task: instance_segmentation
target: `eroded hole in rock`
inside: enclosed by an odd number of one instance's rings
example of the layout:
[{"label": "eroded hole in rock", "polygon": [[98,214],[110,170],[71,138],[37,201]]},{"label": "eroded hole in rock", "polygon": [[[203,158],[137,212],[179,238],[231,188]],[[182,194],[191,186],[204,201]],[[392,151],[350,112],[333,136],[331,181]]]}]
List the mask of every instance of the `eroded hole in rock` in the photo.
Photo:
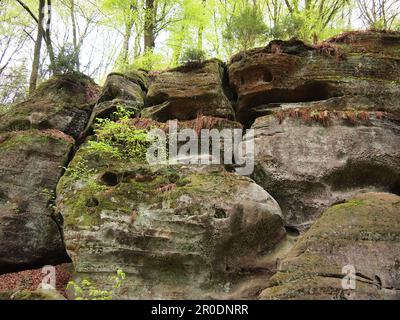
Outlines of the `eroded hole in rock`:
[{"label": "eroded hole in rock", "polygon": [[265,82],[268,83],[273,81],[273,76],[270,70],[264,67],[257,66],[248,70],[248,74],[244,75],[240,77],[240,81],[241,85],[249,84],[253,84],[261,82]]},{"label": "eroded hole in rock", "polygon": [[340,200],[338,200],[332,203],[331,206],[334,206],[346,203],[346,200],[344,199]]},{"label": "eroded hole in rock", "polygon": [[88,199],[86,203],[86,207],[96,207],[100,204],[99,203],[98,199],[97,199],[93,197],[89,199]]},{"label": "eroded hole in rock", "polygon": [[[275,87],[269,90],[260,92],[253,95],[245,96],[239,101],[239,105],[242,105],[237,117],[239,122],[243,124],[245,128],[250,128],[258,117],[265,115],[266,114],[261,114],[255,109],[259,106],[276,106],[276,104],[285,103],[295,103],[321,101],[326,100],[339,95],[339,94],[331,85],[331,84],[325,81],[308,81],[304,84],[293,89],[283,88],[277,88]],[[264,74],[263,82],[269,82],[273,81],[273,75],[267,70],[263,70]]]},{"label": "eroded hole in rock", "polygon": [[273,81],[273,77],[272,73],[268,70],[264,70],[263,81],[266,82],[271,82]]},{"label": "eroded hole in rock", "polygon": [[216,208],[215,210],[214,217],[217,219],[225,219],[227,218],[227,214],[224,210],[220,208]]},{"label": "eroded hole in rock", "polygon": [[394,186],[391,186],[390,191],[392,193],[398,195],[400,195],[400,181],[397,181],[397,182],[392,185]]},{"label": "eroded hole in rock", "polygon": [[286,231],[289,236],[296,237],[300,236],[300,231],[296,228],[292,226],[285,226]]},{"label": "eroded hole in rock", "polygon": [[377,275],[375,275],[375,281],[380,289],[381,287],[382,289],[382,283],[381,278]]},{"label": "eroded hole in rock", "polygon": [[168,101],[169,97],[168,95],[164,93],[160,93],[151,97],[147,97],[146,99],[146,103],[145,107],[149,107],[157,105],[160,105]]},{"label": "eroded hole in rock", "polygon": [[332,173],[326,180],[332,187],[333,190],[340,190],[366,187],[377,187],[383,191],[399,194],[400,177],[394,168],[392,167],[379,164],[371,160],[371,162],[366,161],[364,162],[350,162],[343,168]]},{"label": "eroded hole in rock", "polygon": [[106,185],[112,187],[110,186],[115,186],[119,184],[119,178],[116,173],[110,172],[106,172],[101,178],[101,182]]}]

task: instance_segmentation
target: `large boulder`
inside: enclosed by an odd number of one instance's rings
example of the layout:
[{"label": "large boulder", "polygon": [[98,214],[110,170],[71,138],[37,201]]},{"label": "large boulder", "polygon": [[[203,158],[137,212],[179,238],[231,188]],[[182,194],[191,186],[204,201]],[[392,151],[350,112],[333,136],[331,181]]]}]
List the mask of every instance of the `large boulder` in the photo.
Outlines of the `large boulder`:
[{"label": "large boulder", "polygon": [[107,101],[111,101],[115,99],[126,100],[136,104],[139,107],[143,107],[145,95],[147,90],[147,76],[144,72],[136,71],[138,72],[125,74],[121,73],[113,73],[109,74],[102,90],[101,95],[99,99],[99,103]]},{"label": "large boulder", "polygon": [[101,89],[88,77],[79,73],[73,73],[54,77],[40,85],[32,96],[25,101],[9,109],[6,113],[0,114],[0,132],[20,130],[37,129],[55,129],[63,132],[75,138],[79,137],[86,125],[90,116],[93,106],[97,100]]},{"label": "large boulder", "polygon": [[119,267],[128,275],[122,289],[115,298],[165,298],[169,299],[218,297],[229,292],[234,282],[252,272],[267,272],[254,267],[254,261],[278,243],[285,235],[280,207],[270,195],[250,179],[226,172],[222,166],[162,165],[152,166],[118,156],[115,151],[111,154],[104,148],[95,151],[89,143],[78,151],[57,188],[57,209],[64,218],[65,245],[75,267],[77,280],[89,278],[101,289],[110,285],[109,279]]},{"label": "large boulder", "polygon": [[314,47],[308,47],[298,40],[282,41],[273,41],[266,47],[251,50],[233,57],[229,66],[229,78],[231,86],[236,92],[238,97],[237,108],[239,120],[250,125],[257,115],[256,108],[262,106],[272,107],[278,103],[308,102],[346,96],[367,96],[373,103],[376,110],[388,111],[399,110],[398,100],[400,96],[400,62],[399,58],[400,46],[400,33],[385,33],[370,31],[346,34],[330,40]]},{"label": "large boulder", "polygon": [[94,107],[86,128],[85,133],[88,134],[95,124],[97,119],[105,119],[109,118],[117,120],[120,107],[121,108],[139,117],[141,111],[144,107],[146,94],[148,85],[147,73],[139,70],[136,70],[125,73],[110,73],[107,78],[102,90],[100,97]]},{"label": "large boulder", "polygon": [[344,203],[331,207],[324,214],[298,242],[285,259],[280,263],[279,272],[270,279],[270,287],[261,292],[261,298],[268,299],[400,299],[400,196],[384,193],[363,193]]},{"label": "large boulder", "polygon": [[272,195],[280,204],[287,224],[301,228],[307,228],[329,206],[349,198],[361,189],[385,191],[400,194],[400,143],[399,119],[392,115],[378,112],[337,111],[333,112],[304,109],[291,109],[286,111],[280,111],[275,114],[258,118],[252,127],[255,131],[255,170],[252,176],[254,180]]},{"label": "large boulder", "polygon": [[60,226],[61,222],[53,213],[52,205],[54,205],[56,185],[62,173],[62,167],[66,165],[74,140],[57,130],[42,131],[31,130],[0,134],[0,272],[12,271],[28,267],[64,262],[67,258],[63,244]]},{"label": "large boulder", "polygon": [[152,81],[149,87],[146,104],[146,108],[143,112],[141,116],[163,122],[174,119],[185,120],[191,120],[196,118],[200,114],[206,116],[212,116],[230,119],[234,119],[235,115],[230,101],[225,93],[224,66],[219,60],[214,59],[205,62],[193,63],[162,72]]}]

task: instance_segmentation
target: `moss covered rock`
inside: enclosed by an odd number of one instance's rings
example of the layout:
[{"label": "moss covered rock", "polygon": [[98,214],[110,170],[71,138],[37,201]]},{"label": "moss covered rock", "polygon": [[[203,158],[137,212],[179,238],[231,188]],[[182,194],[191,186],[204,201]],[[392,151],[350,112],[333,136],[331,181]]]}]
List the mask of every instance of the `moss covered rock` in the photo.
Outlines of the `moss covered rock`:
[{"label": "moss covered rock", "polygon": [[258,118],[252,127],[255,131],[255,169],[252,178],[273,196],[281,206],[287,224],[306,229],[327,208],[333,204],[350,198],[361,190],[380,191],[398,193],[400,189],[400,174],[399,121],[383,113],[351,111],[332,112],[315,110],[290,109],[286,112],[281,110],[275,114]]},{"label": "moss covered rock", "polygon": [[145,92],[147,89],[147,80],[146,76],[138,71],[137,76],[123,74],[121,73],[113,73],[109,74],[103,88],[99,102],[110,101],[117,99],[128,100],[137,104],[143,107],[144,103]]},{"label": "moss covered rock", "polygon": [[[261,297],[265,299],[400,299],[400,196],[384,193],[363,193],[346,202],[329,208],[323,215],[298,242],[285,259],[281,262],[278,273],[270,279],[271,287],[262,292]],[[342,282],[346,274],[342,272],[345,266],[354,266],[355,289],[342,288]]]},{"label": "moss covered rock", "polygon": [[24,291],[19,291],[11,293],[11,292],[7,293],[3,293],[3,298],[2,300],[31,301],[37,301],[41,300],[46,301],[57,301],[66,300],[66,298],[57,291],[55,290],[38,290],[34,291],[22,290]]},{"label": "moss covered rock", "polygon": [[196,118],[199,114],[229,119],[235,119],[235,114],[233,108],[225,92],[224,67],[221,61],[214,59],[203,62],[190,64],[163,72],[156,76],[149,87],[146,103],[146,109],[143,110],[142,117],[152,119],[163,122],[174,119],[183,120],[191,120]]},{"label": "moss covered rock", "polygon": [[231,86],[238,95],[237,109],[239,120],[250,124],[259,115],[257,111],[258,107],[272,108],[285,103],[301,103],[331,99],[337,97],[368,97],[367,106],[371,105],[376,110],[383,110],[399,113],[400,81],[400,32],[389,33],[369,31],[347,33],[313,47],[309,47],[300,41],[294,40],[286,41],[272,41],[268,46],[248,51],[246,55],[240,54],[233,57],[229,66],[229,79]]},{"label": "moss covered rock", "polygon": [[0,271],[13,271],[29,266],[39,266],[43,264],[64,262],[67,258],[60,233],[59,222],[52,209],[55,198],[55,188],[60,177],[74,143],[73,139],[59,131],[54,130],[44,131],[31,130],[18,132],[0,134]]},{"label": "moss covered rock", "polygon": [[117,298],[197,298],[215,295],[229,289],[229,282],[241,275],[242,270],[246,270],[258,256],[274,246],[285,235],[279,206],[271,196],[250,179],[226,172],[219,166],[194,167],[190,166],[156,166],[119,159],[105,152],[92,150],[85,145],[78,151],[65,176],[61,179],[57,189],[57,209],[64,217],[64,232],[66,248],[74,264],[77,279],[91,278],[99,288],[107,288],[108,279],[120,267],[127,275],[126,285]]},{"label": "moss covered rock", "polygon": [[79,73],[73,73],[54,77],[40,85],[32,96],[25,101],[13,107],[3,114],[0,114],[0,132],[9,131],[35,129],[55,129],[63,132],[75,138],[77,138],[85,127],[90,116],[91,110],[99,95],[100,89],[89,77]]}]

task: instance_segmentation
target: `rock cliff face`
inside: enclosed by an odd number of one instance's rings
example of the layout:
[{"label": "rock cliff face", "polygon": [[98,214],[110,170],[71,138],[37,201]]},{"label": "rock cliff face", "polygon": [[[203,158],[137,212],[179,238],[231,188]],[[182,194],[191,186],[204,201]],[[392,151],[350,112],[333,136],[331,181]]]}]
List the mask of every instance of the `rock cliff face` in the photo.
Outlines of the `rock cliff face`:
[{"label": "rock cliff face", "polygon": [[63,173],[63,167],[67,165],[75,142],[74,138],[79,137],[84,130],[92,108],[101,89],[89,78],[80,74],[56,77],[41,85],[30,99],[14,107],[5,114],[0,115],[0,142],[0,271],[12,271],[34,266],[59,263],[68,260],[62,239],[62,217],[54,214],[55,191],[58,181]]},{"label": "rock cliff face", "polygon": [[66,165],[69,153],[74,143],[73,139],[56,130],[45,131],[29,130],[20,132],[5,133],[0,135],[0,176],[1,180],[0,191],[0,270],[5,271],[36,265],[63,262],[66,258],[61,236],[61,220],[55,216],[51,206],[54,201],[54,191],[62,172],[62,166]]},{"label": "rock cliff face", "polygon": [[[305,235],[301,237],[295,246],[280,265],[278,273],[271,278],[271,287],[262,292],[261,297],[267,299],[396,299],[400,299],[400,271],[399,266],[400,246],[399,242],[400,230],[400,197],[392,194],[380,193],[364,193],[358,195],[342,204],[334,206],[327,210]],[[353,271],[355,291],[342,286],[343,274],[343,267],[347,267]]]},{"label": "rock cliff face", "polygon": [[200,114],[207,116],[211,116],[230,119],[234,119],[235,115],[231,104],[224,91],[224,70],[222,62],[215,60],[211,60],[203,63],[194,63],[164,72],[154,78],[149,87],[146,106],[143,116],[160,121],[165,121],[174,119],[185,120],[190,120],[194,119]]},{"label": "rock cliff face", "polygon": [[89,78],[80,74],[78,75],[67,75],[56,77],[41,85],[32,97],[20,104],[15,106],[5,114],[0,115],[0,132],[9,131],[33,129],[55,129],[61,131],[70,136],[77,138],[84,129],[89,118],[94,104],[97,100],[99,92],[99,87]]},{"label": "rock cliff face", "polygon": [[225,287],[232,275],[239,276],[241,270],[250,268],[256,258],[279,242],[285,235],[280,207],[270,195],[250,179],[232,174],[219,167],[161,166],[157,168],[112,158],[108,153],[93,153],[84,146],[79,151],[70,165],[72,170],[86,163],[89,174],[85,179],[66,175],[59,182],[57,197],[57,207],[64,217],[64,233],[66,248],[79,274],[96,274],[96,280],[105,286],[110,276],[120,267],[128,274],[126,290],[120,298],[204,298],[215,295]]},{"label": "rock cliff face", "polygon": [[[102,89],[86,76],[73,74],[56,77],[43,84],[30,99],[0,116],[0,271],[13,271],[35,266],[72,260],[75,280],[90,279],[101,289],[110,289],[109,278],[120,268],[126,273],[126,279],[114,297],[118,299],[162,298],[173,299],[233,298],[272,299],[399,299],[400,281],[399,243],[400,207],[400,33],[372,32],[345,33],[312,47],[296,40],[272,41],[268,46],[235,55],[228,66],[215,59],[154,73],[139,71],[110,74]],[[254,151],[247,154],[254,157],[255,171],[247,178],[234,173],[237,164],[219,165],[150,165],[143,156],[150,143],[145,138],[149,130],[156,128],[168,133],[168,121],[177,119],[179,128],[205,129],[254,128]],[[343,267],[350,265],[355,269],[356,289],[343,289]]]},{"label": "rock cliff face", "polygon": [[[352,122],[351,117],[356,117],[354,111],[344,112],[334,112],[292,111],[292,113],[265,116],[257,119],[252,127],[255,131],[254,143],[257,147],[255,154],[256,167],[253,174],[255,181],[271,193],[281,206],[287,223],[300,228],[309,227],[326,207],[350,198],[361,189],[372,190],[379,190],[396,193],[400,192],[400,171],[399,122],[387,117],[380,119],[375,112],[363,112]],[[322,113],[322,120],[318,119]]]},{"label": "rock cliff face", "polygon": [[331,39],[317,47],[308,47],[297,41],[291,41],[287,42],[275,41],[265,48],[255,49],[243,54],[233,57],[229,69],[229,77],[231,86],[235,89],[238,97],[237,108],[239,119],[250,124],[264,110],[274,106],[286,103],[294,103],[318,101],[341,97],[351,98],[355,96],[368,97],[368,101],[364,107],[364,99],[360,100],[361,107],[376,110],[399,111],[397,102],[400,95],[399,83],[400,79],[400,37],[398,33],[351,33],[340,37]]}]

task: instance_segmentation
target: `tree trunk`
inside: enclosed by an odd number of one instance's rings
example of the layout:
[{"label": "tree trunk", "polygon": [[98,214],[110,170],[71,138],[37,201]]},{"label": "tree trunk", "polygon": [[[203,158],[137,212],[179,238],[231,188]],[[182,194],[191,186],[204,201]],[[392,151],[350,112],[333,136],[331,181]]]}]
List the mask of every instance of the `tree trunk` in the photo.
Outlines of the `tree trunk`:
[{"label": "tree trunk", "polygon": [[43,15],[41,24],[40,22],[39,24],[39,20],[26,4],[21,0],[17,0],[17,1],[28,13],[35,21],[38,25],[38,28],[42,30],[40,32],[46,44],[47,49],[49,53],[50,63],[50,68],[54,74],[55,72],[56,74],[55,65],[55,59],[54,52],[51,41],[50,36],[51,13],[51,0],[47,0],[48,9],[47,10],[48,14],[48,18],[46,27],[45,29],[43,25],[44,15],[44,9],[45,11],[44,4],[41,8],[39,12],[39,15]]},{"label": "tree trunk", "polygon": [[77,33],[77,28],[75,16],[75,0],[70,0],[70,11],[72,27],[73,40],[74,52],[76,68],[77,71],[81,70],[80,69],[80,49],[78,44]]},{"label": "tree trunk", "polygon": [[204,17],[206,13],[205,11],[206,9],[206,0],[202,0],[202,13],[203,17],[201,19],[200,24],[198,28],[198,36],[197,40],[198,40],[197,44],[197,48],[198,50],[202,50],[203,48],[203,40],[204,24],[203,26],[204,21]]},{"label": "tree trunk", "polygon": [[180,29],[178,39],[176,44],[173,49],[173,63],[174,65],[178,65],[179,63],[179,61],[182,51],[183,42],[185,37],[185,33],[186,29],[185,24],[182,24],[181,28]]},{"label": "tree trunk", "polygon": [[199,26],[198,31],[198,37],[197,48],[198,50],[202,50],[203,48],[203,34],[204,28],[201,24],[201,26]]},{"label": "tree trunk", "polygon": [[51,40],[50,27],[51,29],[51,13],[52,15],[51,6],[51,0],[47,0],[47,19],[45,31],[45,40],[50,60],[50,70],[54,73],[52,74],[57,74],[58,70],[56,70],[55,60],[55,56],[54,51]]},{"label": "tree trunk", "polygon": [[155,5],[155,0],[146,0],[146,10],[145,14],[144,31],[144,48],[145,52],[148,51],[153,52],[155,45],[155,8],[154,3]]},{"label": "tree trunk", "polygon": [[125,30],[123,44],[121,55],[122,63],[125,65],[129,63],[129,58],[128,60],[129,54],[129,49],[130,41],[132,34],[132,30],[134,21],[131,18],[131,20],[126,22],[125,26]]},{"label": "tree trunk", "polygon": [[43,32],[44,30],[43,26],[44,14],[45,0],[39,0],[39,15],[38,20],[37,37],[35,43],[33,60],[31,73],[29,85],[29,94],[31,95],[35,90],[37,85],[38,75],[40,60],[40,54],[43,36]]}]

